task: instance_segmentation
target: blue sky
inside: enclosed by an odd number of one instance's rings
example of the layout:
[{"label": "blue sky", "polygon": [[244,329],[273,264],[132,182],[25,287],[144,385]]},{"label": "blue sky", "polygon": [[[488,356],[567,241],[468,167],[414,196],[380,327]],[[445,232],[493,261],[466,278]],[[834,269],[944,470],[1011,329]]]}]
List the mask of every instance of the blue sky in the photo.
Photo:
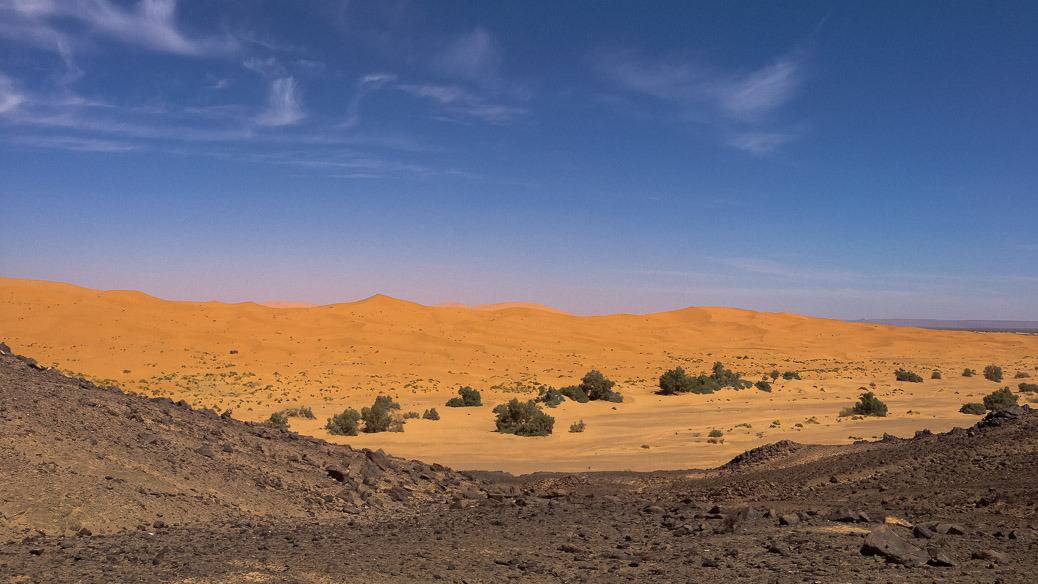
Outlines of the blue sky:
[{"label": "blue sky", "polygon": [[654,311],[692,305],[725,305],[847,318],[882,317],[1038,319],[1038,44],[1038,5],[1022,2],[718,3],[492,2],[232,2],[0,0],[0,275],[60,280],[101,288],[131,288],[174,299],[343,301],[382,293],[426,303],[531,300],[582,313]]}]

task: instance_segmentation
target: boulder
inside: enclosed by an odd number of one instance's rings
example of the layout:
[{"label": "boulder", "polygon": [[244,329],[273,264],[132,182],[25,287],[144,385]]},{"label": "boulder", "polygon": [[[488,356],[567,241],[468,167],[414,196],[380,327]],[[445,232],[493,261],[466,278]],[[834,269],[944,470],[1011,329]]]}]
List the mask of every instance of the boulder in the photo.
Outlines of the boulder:
[{"label": "boulder", "polygon": [[888,562],[912,567],[926,564],[930,559],[929,554],[924,550],[914,545],[902,537],[891,527],[887,525],[882,525],[873,529],[866,537],[861,550],[862,555],[877,555],[883,557]]}]

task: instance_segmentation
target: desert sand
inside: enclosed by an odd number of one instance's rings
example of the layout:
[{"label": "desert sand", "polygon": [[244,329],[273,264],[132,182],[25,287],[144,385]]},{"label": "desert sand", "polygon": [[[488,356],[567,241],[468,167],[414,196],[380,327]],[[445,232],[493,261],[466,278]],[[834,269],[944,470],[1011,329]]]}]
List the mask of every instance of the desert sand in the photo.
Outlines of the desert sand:
[{"label": "desert sand", "polygon": [[[99,291],[61,283],[0,278],[0,341],[50,367],[146,395],[183,399],[194,406],[232,411],[235,418],[258,421],[287,406],[312,406],[316,420],[291,419],[293,430],[358,447],[382,448],[393,454],[462,468],[512,471],[650,470],[701,468],[717,465],[750,448],[784,439],[823,444],[844,444],[889,433],[905,437],[924,427],[938,432],[975,423],[976,417],[958,413],[959,406],[1005,385],[1016,386],[1015,372],[1038,372],[1038,335],[937,331],[856,323],[786,314],[708,307],[640,315],[576,316],[537,306],[509,304],[495,307],[426,306],[378,295],[356,302],[317,306],[275,304],[166,301],[133,291]],[[549,411],[556,419],[555,434],[542,438],[526,438],[494,433],[492,407],[513,397],[533,398],[539,385],[571,385],[593,367],[615,380],[625,399],[622,404],[567,402]],[[716,360],[754,380],[773,369],[799,371],[803,380],[778,380],[772,393],[726,389],[711,395],[658,396],[654,393],[660,373],[678,365],[693,373],[706,372]],[[325,418],[346,408],[368,405],[377,394],[393,395],[405,411],[437,407],[441,421],[409,420],[404,431],[335,438],[322,429]],[[840,419],[837,412],[853,403],[863,389],[871,389],[891,407],[887,418]],[[443,403],[465,384],[482,391],[484,407],[446,408]],[[959,376],[964,367],[980,370],[989,363],[1001,365],[1008,379],[1001,384]],[[897,383],[892,372],[900,366],[923,375],[924,383]],[[583,434],[567,433],[570,423],[583,419],[588,427]],[[711,429],[724,431],[723,444],[706,443]],[[933,369],[943,372],[942,380],[929,379]]]}]

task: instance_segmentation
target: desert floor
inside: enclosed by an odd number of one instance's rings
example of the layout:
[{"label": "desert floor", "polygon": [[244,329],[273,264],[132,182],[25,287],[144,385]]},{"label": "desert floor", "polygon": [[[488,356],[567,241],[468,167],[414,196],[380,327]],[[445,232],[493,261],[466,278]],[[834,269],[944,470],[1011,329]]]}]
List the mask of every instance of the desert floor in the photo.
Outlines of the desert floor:
[{"label": "desert floor", "polygon": [[[478,309],[453,306],[429,307],[381,296],[357,302],[314,307],[279,308],[252,303],[234,304],[165,301],[136,292],[104,292],[57,283],[0,278],[0,338],[16,351],[62,371],[151,396],[164,396],[221,411],[229,409],[241,420],[264,420],[274,411],[291,406],[312,406],[316,420],[291,418],[293,430],[358,447],[383,448],[392,454],[461,468],[510,471],[657,470],[713,467],[750,448],[786,438],[805,443],[840,444],[892,434],[905,437],[924,427],[938,432],[975,423],[976,417],[958,413],[959,407],[1007,384],[1015,389],[1018,371],[1038,378],[1038,335],[929,331],[725,308],[695,308],[645,315],[578,316],[517,304]],[[555,434],[544,438],[524,438],[494,433],[492,406],[515,397],[531,399],[541,385],[573,385],[591,367],[615,380],[625,399],[621,404],[567,402],[549,411],[556,419]],[[799,371],[803,380],[776,381],[773,393],[726,389],[711,395],[661,396],[654,394],[660,373],[678,365],[693,373],[707,372],[716,360],[754,381],[773,369]],[[348,407],[368,406],[378,393],[393,396],[406,411],[437,407],[441,421],[409,420],[403,432],[332,438],[322,427],[326,418]],[[888,417],[857,420],[837,417],[864,389],[871,389],[891,407]],[[484,407],[448,408],[442,405],[464,384],[482,391]],[[1007,375],[1002,384],[959,375],[966,366],[980,371],[986,364],[999,364]],[[897,383],[892,372],[902,366],[925,378],[923,383]],[[587,422],[586,432],[572,435],[566,429],[577,419]],[[723,444],[706,442],[712,428],[725,432]],[[942,380],[929,379],[934,369],[942,371]]]}]

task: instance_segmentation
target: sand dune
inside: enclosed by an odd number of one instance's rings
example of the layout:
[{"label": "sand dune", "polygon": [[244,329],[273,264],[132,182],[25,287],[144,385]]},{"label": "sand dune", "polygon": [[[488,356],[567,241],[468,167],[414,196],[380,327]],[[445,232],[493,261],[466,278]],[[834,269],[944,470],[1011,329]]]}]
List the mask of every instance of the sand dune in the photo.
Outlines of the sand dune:
[{"label": "sand dune", "polygon": [[[926,426],[936,431],[974,421],[957,410],[960,404],[998,388],[984,379],[959,377],[962,368],[998,363],[1010,374],[1038,369],[1038,336],[923,330],[708,306],[644,315],[576,316],[537,307],[510,304],[497,309],[425,306],[380,295],[355,302],[287,310],[254,303],[173,302],[130,291],[98,291],[60,283],[0,278],[0,340],[46,364],[150,395],[165,395],[201,406],[232,409],[236,418],[259,420],[288,405],[311,405],[319,419],[293,422],[294,429],[327,438],[322,420],[346,407],[366,405],[379,393],[394,395],[407,411],[438,407],[442,421],[410,421],[404,433],[368,435],[339,440],[462,468],[505,469],[514,471],[690,468],[716,464],[747,448],[787,437],[803,442],[843,443],[888,432],[904,435]],[[623,404],[565,404],[553,410],[557,433],[547,438],[521,438],[494,433],[490,407],[513,397],[531,397],[536,384],[569,385],[594,366],[615,380],[626,398]],[[713,395],[657,396],[653,392],[661,372],[678,364],[696,373],[718,360],[754,379],[773,369],[802,371],[802,381],[778,381],[774,392],[724,390]],[[839,420],[835,414],[869,384],[892,407],[889,418],[858,421]],[[452,409],[442,404],[462,384],[483,390],[485,407]],[[914,369],[928,378],[932,368],[944,371],[944,379],[915,384],[894,382],[892,371],[899,366]],[[705,435],[712,427],[725,431],[724,444],[707,444]],[[586,420],[585,434],[567,434],[570,422]]]}]

